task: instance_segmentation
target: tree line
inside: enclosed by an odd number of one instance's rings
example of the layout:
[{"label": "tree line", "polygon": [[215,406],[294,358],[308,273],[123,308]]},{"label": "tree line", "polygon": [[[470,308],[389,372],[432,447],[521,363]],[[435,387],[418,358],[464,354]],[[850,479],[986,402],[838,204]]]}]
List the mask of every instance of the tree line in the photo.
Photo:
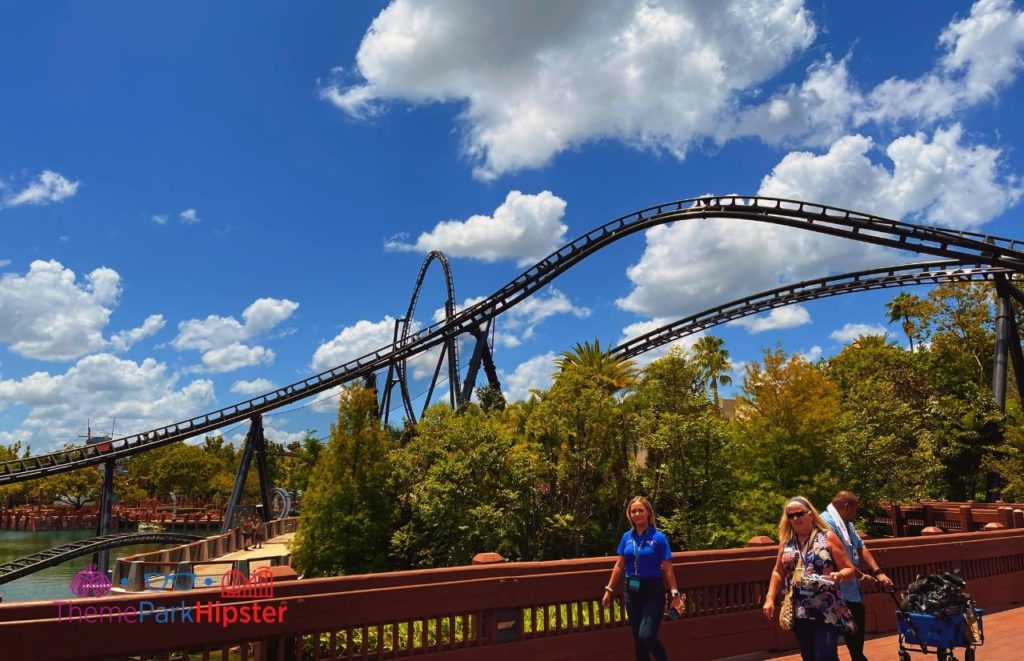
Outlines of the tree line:
[{"label": "tree line", "polygon": [[886,335],[861,337],[833,356],[812,362],[777,345],[743,368],[734,402],[719,401],[719,386],[730,384],[730,359],[722,340],[707,334],[689,352],[678,348],[642,367],[612,355],[597,342],[580,344],[560,356],[551,387],[507,406],[499,391],[479,389],[477,401],[457,411],[437,404],[418,423],[399,429],[383,429],[377,424],[375,395],[357,386],[343,391],[336,420],[307,490],[293,560],[308,576],[467,564],[476,552],[497,551],[509,560],[537,560],[609,554],[625,526],[623,506],[631,494],[648,494],[658,510],[658,523],[677,548],[699,549],[738,546],[757,534],[772,535],[783,500],[799,493],[822,505],[839,489],[854,490],[870,510],[883,502],[938,498],[961,500],[984,497],[986,472],[1002,473],[1004,499],[1024,499],[1024,420],[1016,394],[1011,394],[1005,415],[995,404],[990,388],[994,350],[993,293],[988,284],[947,284],[921,297],[902,292],[885,305],[889,320],[904,329],[907,346]]}]

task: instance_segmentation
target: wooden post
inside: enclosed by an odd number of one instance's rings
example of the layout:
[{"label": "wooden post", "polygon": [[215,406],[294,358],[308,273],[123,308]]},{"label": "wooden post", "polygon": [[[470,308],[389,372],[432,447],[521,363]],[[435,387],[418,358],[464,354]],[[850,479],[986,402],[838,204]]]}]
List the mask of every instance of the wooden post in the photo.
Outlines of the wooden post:
[{"label": "wooden post", "polygon": [[892,522],[892,531],[894,537],[901,537],[905,536],[903,516],[901,506],[897,503],[892,503],[890,507]]},{"label": "wooden post", "polygon": [[972,509],[970,505],[961,505],[959,508],[961,523],[961,532],[974,532],[974,525],[972,513]]},{"label": "wooden post", "polygon": [[934,527],[935,525],[934,511],[931,505],[923,504],[922,506],[924,527]]}]

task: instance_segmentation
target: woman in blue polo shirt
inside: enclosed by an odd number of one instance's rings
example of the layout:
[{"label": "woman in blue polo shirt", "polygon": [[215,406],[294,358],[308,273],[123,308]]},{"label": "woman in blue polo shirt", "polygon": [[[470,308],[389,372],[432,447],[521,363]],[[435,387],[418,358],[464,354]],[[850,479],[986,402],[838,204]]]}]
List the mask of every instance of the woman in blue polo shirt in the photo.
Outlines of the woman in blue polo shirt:
[{"label": "woman in blue polo shirt", "polygon": [[636,496],[627,504],[626,513],[632,528],[622,536],[616,552],[618,557],[602,599],[603,606],[610,606],[615,587],[622,575],[626,576],[624,600],[634,640],[637,661],[650,661],[650,654],[658,661],[667,661],[665,649],[658,639],[658,631],[665,609],[665,592],[667,587],[672,597],[672,608],[682,614],[683,598],[678,590],[671,562],[671,552],[667,536],[655,528],[656,518],[652,505],[645,497]]}]

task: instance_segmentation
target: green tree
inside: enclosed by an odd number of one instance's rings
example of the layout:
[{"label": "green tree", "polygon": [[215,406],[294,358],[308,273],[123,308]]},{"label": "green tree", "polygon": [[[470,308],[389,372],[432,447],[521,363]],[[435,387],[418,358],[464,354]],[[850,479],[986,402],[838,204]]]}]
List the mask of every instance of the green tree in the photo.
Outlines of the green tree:
[{"label": "green tree", "polygon": [[99,470],[95,467],[86,467],[77,470],[56,474],[39,480],[37,487],[47,501],[58,501],[70,505],[76,509],[80,509],[87,503],[98,497],[102,487],[102,477]]},{"label": "green tree", "polygon": [[651,497],[659,515],[659,527],[667,532],[675,545],[692,549],[724,547],[735,541],[721,523],[721,513],[732,509],[731,496],[732,474],[729,454],[727,424],[708,397],[703,385],[707,373],[694,361],[688,360],[682,350],[674,347],[666,356],[647,365],[635,392],[626,403],[639,448],[635,482],[636,490]]},{"label": "green tree", "polygon": [[719,385],[731,385],[731,377],[727,374],[731,368],[728,351],[724,347],[723,340],[712,335],[704,335],[697,340],[693,347],[693,359],[700,370],[702,379],[706,387],[710,388],[714,404],[718,405],[719,395],[718,389]]},{"label": "green tree", "polygon": [[854,491],[869,508],[882,500],[909,501],[928,495],[938,480],[938,463],[931,452],[934,420],[931,410],[934,394],[926,372],[913,354],[891,344],[862,338],[827,361],[827,374],[839,386],[841,406],[836,435],[831,444],[832,467],[838,486]]},{"label": "green tree", "polygon": [[822,503],[834,492],[836,485],[830,470],[830,448],[840,410],[838,388],[824,373],[798,355],[788,357],[781,348],[764,351],[763,364],[754,362],[747,365],[737,405],[737,421],[732,445],[742,491],[738,510],[744,518],[737,520],[741,536],[748,533],[771,534],[772,523],[783,500],[795,494],[802,494]]},{"label": "green tree", "polygon": [[900,322],[902,328],[908,339],[911,353],[915,350],[915,338],[920,339],[920,335],[927,327],[928,322],[933,313],[932,307],[927,300],[922,299],[915,295],[905,292],[901,292],[892,298],[886,305],[886,312],[889,323]]},{"label": "green tree", "polygon": [[538,485],[541,480],[537,448],[519,440],[501,411],[484,411],[481,407],[470,405],[457,412],[441,404],[430,407],[416,426],[416,432],[409,442],[392,452],[390,464],[394,467],[393,482],[399,506],[399,524],[391,542],[392,553],[400,567],[431,567],[467,564],[476,552],[495,551],[512,560],[540,559],[539,530],[541,520]]},{"label": "green tree", "polygon": [[594,371],[570,364],[556,374],[553,384],[536,405],[528,422],[526,432],[529,438],[538,440],[545,454],[544,461],[553,468],[548,499],[551,509],[545,524],[545,557],[576,557],[589,553],[607,552],[608,541],[619,527],[620,514],[629,495],[628,470],[631,455],[625,416],[616,395],[612,379],[598,379]]},{"label": "green tree", "polygon": [[377,418],[375,394],[371,390],[354,386],[344,389],[340,398],[337,422],[332,426],[326,449],[321,452],[303,499],[300,525],[294,541],[293,561],[307,577],[378,571],[387,568],[387,552],[392,523],[392,507],[387,488],[389,467],[387,438]]},{"label": "green tree", "polygon": [[634,361],[621,357],[601,348],[599,339],[592,344],[588,341],[582,344],[577,343],[572,351],[563,352],[556,361],[556,365],[562,373],[575,370],[595,380],[606,390],[611,393],[630,388],[636,383],[638,372]]}]

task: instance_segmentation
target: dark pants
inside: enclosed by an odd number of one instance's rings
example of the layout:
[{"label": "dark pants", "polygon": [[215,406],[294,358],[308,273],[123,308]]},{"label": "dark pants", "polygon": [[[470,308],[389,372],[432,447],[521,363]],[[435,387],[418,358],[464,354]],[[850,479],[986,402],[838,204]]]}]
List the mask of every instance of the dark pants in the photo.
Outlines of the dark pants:
[{"label": "dark pants", "polygon": [[625,591],[625,605],[634,640],[637,661],[649,661],[652,654],[657,661],[667,661],[667,656],[664,648],[657,638],[658,632],[665,610],[665,592],[661,578],[641,580],[640,590],[636,592]]},{"label": "dark pants", "polygon": [[821,622],[799,618],[794,618],[793,631],[797,639],[800,648],[803,661],[838,661],[837,645],[840,628]]},{"label": "dark pants", "polygon": [[863,649],[865,640],[865,608],[862,602],[847,601],[846,602],[852,613],[857,629],[855,633],[845,632],[843,634],[844,640],[851,657],[851,661],[868,661],[863,653]]}]

